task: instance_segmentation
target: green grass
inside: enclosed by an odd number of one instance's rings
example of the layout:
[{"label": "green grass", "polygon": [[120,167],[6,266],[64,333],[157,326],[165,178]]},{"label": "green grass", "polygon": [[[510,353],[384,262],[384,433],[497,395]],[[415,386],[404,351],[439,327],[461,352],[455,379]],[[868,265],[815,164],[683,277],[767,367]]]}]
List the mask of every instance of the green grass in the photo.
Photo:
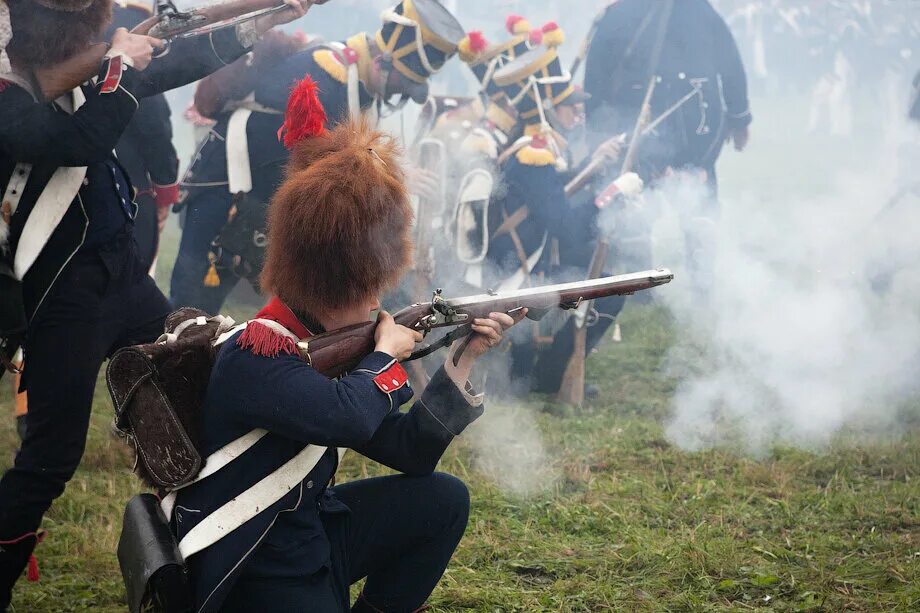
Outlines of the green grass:
[{"label": "green grass", "polygon": [[[447,451],[440,468],[464,478],[471,487],[473,509],[467,534],[431,602],[440,611],[742,610],[758,607],[787,611],[908,611],[920,608],[920,437],[916,431],[866,445],[845,437],[820,455],[789,449],[776,449],[767,457],[756,460],[723,451],[684,453],[664,440],[661,425],[674,384],[661,370],[673,333],[668,316],[656,307],[630,307],[623,316],[624,343],[607,345],[589,361],[589,379],[600,384],[603,399],[581,411],[552,405],[544,398],[533,398],[520,407],[490,406],[491,413],[514,411],[534,415],[548,454],[537,483],[543,487],[525,498],[500,487],[481,447],[470,444],[490,427],[487,419],[473,427]],[[115,552],[124,502],[138,489],[129,454],[109,433],[111,406],[100,382],[86,457],[75,478],[44,520],[50,537],[39,548],[43,577],[39,583],[20,582],[14,600],[14,611],[122,611],[124,597]],[[339,476],[350,479],[383,472],[379,466],[351,453]],[[16,444],[11,419],[0,425],[0,447],[9,450]],[[0,401],[9,407],[9,388],[4,384]]]}]

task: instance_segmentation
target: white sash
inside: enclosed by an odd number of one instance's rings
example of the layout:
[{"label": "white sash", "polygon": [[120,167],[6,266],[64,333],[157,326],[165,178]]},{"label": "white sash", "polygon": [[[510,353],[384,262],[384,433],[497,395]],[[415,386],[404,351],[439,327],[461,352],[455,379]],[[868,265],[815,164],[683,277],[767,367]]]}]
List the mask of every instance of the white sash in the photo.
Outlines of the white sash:
[{"label": "white sash", "polygon": [[[26,222],[16,250],[14,262],[14,273],[17,278],[22,280],[33,264],[52,235],[79,191],[88,167],[82,167],[59,167],[55,171],[36,202]],[[86,100],[82,91],[79,87],[72,91],[73,98],[72,107],[69,98],[58,98],[58,104],[70,112],[77,111]]]}]

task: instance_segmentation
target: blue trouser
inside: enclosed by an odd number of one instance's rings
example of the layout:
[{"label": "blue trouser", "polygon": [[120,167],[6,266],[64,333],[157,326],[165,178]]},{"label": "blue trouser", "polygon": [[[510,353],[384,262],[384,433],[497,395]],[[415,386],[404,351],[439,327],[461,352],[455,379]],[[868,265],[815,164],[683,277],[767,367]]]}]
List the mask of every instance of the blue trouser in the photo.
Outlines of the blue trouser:
[{"label": "blue trouser", "polygon": [[391,476],[359,480],[334,487],[335,496],[350,508],[350,513],[323,515],[324,526],[331,548],[330,565],[309,577],[272,579],[259,576],[255,569],[246,569],[228,596],[222,609],[225,613],[257,611],[272,613],[310,611],[314,613],[348,612],[350,608],[349,586],[363,578],[368,578],[353,611],[413,612],[422,606],[440,579],[466,528],[469,509],[469,495],[466,486],[459,479],[443,473],[435,473],[427,477]]},{"label": "blue trouser", "polygon": [[170,299],[175,307],[196,307],[210,314],[218,314],[226,298],[235,286],[239,278],[228,271],[221,271],[221,284],[216,287],[205,287],[203,282],[210,266],[208,258],[211,243],[226,223],[232,203],[231,195],[224,186],[205,188],[198,188],[190,195],[186,208],[187,212],[178,253],[171,278]]},{"label": "blue trouser", "polygon": [[[33,319],[23,346],[25,357],[23,380],[28,390],[28,409],[25,435],[13,466],[0,479],[0,541],[8,542],[35,531],[53,500],[60,496],[79,464],[84,450],[97,376],[104,359],[120,347],[154,341],[163,331],[164,320],[170,309],[169,303],[147,274],[146,266],[138,257],[136,243],[131,235],[125,235],[103,249],[78,252],[67,265]],[[18,553],[0,548],[0,611],[9,596],[9,590],[24,567],[34,540]]]}]

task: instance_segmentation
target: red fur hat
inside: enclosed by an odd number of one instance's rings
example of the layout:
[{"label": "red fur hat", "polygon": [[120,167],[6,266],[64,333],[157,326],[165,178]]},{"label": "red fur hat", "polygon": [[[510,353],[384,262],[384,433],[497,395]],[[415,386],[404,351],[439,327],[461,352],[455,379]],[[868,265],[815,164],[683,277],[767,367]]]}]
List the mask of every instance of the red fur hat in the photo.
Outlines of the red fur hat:
[{"label": "red fur hat", "polygon": [[406,190],[398,145],[389,136],[371,129],[364,120],[340,123],[336,128],[294,142],[285,179],[271,201],[268,214],[269,241],[261,280],[262,290],[275,294],[291,308],[316,315],[352,306],[393,286],[411,261],[412,249],[410,231],[413,215]]},{"label": "red fur hat", "polygon": [[9,7],[13,35],[7,50],[14,60],[25,66],[51,66],[86,48],[89,44],[102,41],[105,29],[110,24],[113,4],[111,0],[6,0]]}]

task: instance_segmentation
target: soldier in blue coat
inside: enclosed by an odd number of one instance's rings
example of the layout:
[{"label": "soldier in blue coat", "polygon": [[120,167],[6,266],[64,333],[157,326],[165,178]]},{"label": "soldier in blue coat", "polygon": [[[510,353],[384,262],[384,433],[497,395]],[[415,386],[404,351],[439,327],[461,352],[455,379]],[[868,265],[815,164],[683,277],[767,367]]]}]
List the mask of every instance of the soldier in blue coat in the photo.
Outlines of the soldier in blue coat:
[{"label": "soldier in blue coat", "polygon": [[[748,127],[752,120],[748,99],[746,74],[733,36],[722,18],[707,0],[619,0],[610,5],[599,20],[587,54],[585,66],[585,90],[590,96],[586,103],[589,132],[595,139],[594,146],[615,134],[632,132],[651,76],[657,75],[658,80],[651,104],[653,118],[679,104],[670,116],[642,146],[639,173],[647,180],[653,179],[669,167],[676,169],[689,167],[705,170],[710,183],[715,188],[715,164],[725,139],[732,140],[739,151],[747,145]],[[658,66],[651,66],[660,29],[658,23],[667,18]],[[665,9],[670,2],[672,7],[669,17]]]},{"label": "soldier in blue coat", "polygon": [[[422,335],[399,325],[385,312],[378,316],[375,350],[346,375],[332,381],[314,370],[294,345],[324,331],[367,321],[369,313],[380,308],[379,295],[395,284],[410,262],[412,214],[395,142],[361,123],[346,122],[330,131],[309,135],[287,133],[295,142],[286,179],[271,202],[268,219],[270,236],[262,279],[264,289],[275,296],[244,330],[232,332],[221,346],[208,386],[200,431],[206,453],[213,453],[257,429],[268,432],[238,457],[212,475],[178,491],[170,518],[182,550],[194,551],[196,539],[205,538],[214,525],[228,526],[222,508],[231,500],[253,499],[260,512],[209,546],[187,556],[198,611],[409,612],[419,610],[439,580],[465,530],[470,496],[461,480],[433,471],[445,449],[483,410],[481,396],[474,393],[467,380],[475,360],[498,342],[515,320],[502,312],[473,322],[473,339],[456,364],[450,357],[406,413],[399,410],[414,395],[399,360],[409,356]],[[333,479],[342,454],[334,448],[354,450],[403,474],[338,484]],[[286,467],[310,446],[319,454],[294,481],[258,503],[255,485],[287,474]],[[366,576],[363,591],[352,607],[348,586]]]},{"label": "soldier in blue coat", "polygon": [[[171,300],[177,307],[194,306],[215,314],[242,275],[257,285],[264,245],[264,208],[281,180],[287,153],[277,137],[291,86],[308,74],[317,84],[320,98],[330,127],[347,118],[365,114],[372,117],[387,109],[394,110],[410,98],[420,103],[427,99],[429,77],[452,57],[465,34],[457,20],[436,0],[404,0],[383,14],[383,25],[375,34],[357,33],[343,42],[317,44],[275,62],[252,60],[261,66],[248,85],[223,88],[237,90],[222,105],[214,117],[218,122],[202,145],[180,187],[187,193],[184,203],[187,214],[179,251],[171,282]],[[232,209],[236,219],[222,231]],[[216,249],[212,249],[212,241],[220,234]],[[247,240],[257,241],[259,245],[247,245]]]},{"label": "soldier in blue coat", "polygon": [[5,0],[0,3],[0,187],[3,193],[0,227],[0,354],[9,357],[21,339],[26,358],[22,385],[29,390],[25,436],[12,468],[0,479],[0,611],[9,605],[12,587],[32,557],[42,516],[75,472],[83,452],[97,374],[105,357],[120,346],[153,340],[159,333],[170,307],[137,256],[133,232],[133,183],[113,152],[135,113],[139,100],[200,78],[247,52],[254,39],[268,29],[304,13],[302,4],[290,0],[291,9],[203,36],[175,42],[166,57],[151,59],[159,40],[116,30],[95,78],[51,102],[43,99],[35,77],[36,70],[52,68],[100,39],[111,16],[112,0]]}]

